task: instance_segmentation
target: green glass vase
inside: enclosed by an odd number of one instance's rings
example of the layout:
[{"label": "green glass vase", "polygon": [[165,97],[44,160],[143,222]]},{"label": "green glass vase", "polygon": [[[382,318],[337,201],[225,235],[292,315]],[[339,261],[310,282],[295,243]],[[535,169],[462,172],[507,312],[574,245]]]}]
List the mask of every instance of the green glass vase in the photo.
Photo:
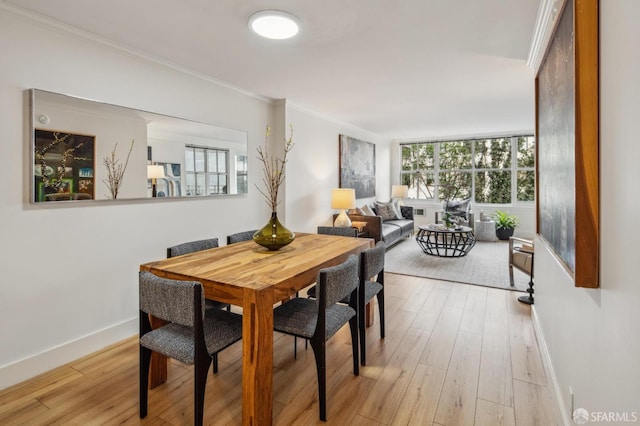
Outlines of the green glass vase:
[{"label": "green glass vase", "polygon": [[273,251],[278,250],[292,242],[295,238],[295,233],[286,228],[278,219],[277,212],[272,212],[271,218],[265,226],[256,232],[253,236],[253,241],[269,250]]}]

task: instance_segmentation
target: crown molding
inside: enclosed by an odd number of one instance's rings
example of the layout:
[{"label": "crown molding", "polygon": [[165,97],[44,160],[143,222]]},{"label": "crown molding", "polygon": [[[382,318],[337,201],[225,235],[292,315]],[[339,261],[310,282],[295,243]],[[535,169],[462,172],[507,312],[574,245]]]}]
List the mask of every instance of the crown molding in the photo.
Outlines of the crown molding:
[{"label": "crown molding", "polygon": [[539,8],[528,58],[527,62],[527,66],[531,68],[537,73],[537,72],[546,52],[548,45],[557,23],[560,14],[567,0],[541,0]]}]

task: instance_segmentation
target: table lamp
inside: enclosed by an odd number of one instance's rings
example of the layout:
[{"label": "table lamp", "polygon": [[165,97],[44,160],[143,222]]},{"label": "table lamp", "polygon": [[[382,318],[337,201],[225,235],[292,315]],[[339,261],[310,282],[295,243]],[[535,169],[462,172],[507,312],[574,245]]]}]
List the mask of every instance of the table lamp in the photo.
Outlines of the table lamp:
[{"label": "table lamp", "polygon": [[152,197],[157,197],[156,183],[158,178],[165,178],[164,169],[163,165],[147,165],[147,173],[148,179],[151,179],[152,183]]},{"label": "table lamp", "polygon": [[406,185],[392,185],[391,196],[393,198],[397,198],[398,200],[398,205],[402,206],[403,204],[404,206],[403,199],[408,196],[408,186]]},{"label": "table lamp", "polygon": [[331,207],[334,209],[339,209],[341,210],[334,222],[335,227],[351,227],[351,221],[346,213],[346,209],[351,209],[356,207],[355,189],[349,188],[340,188],[338,189],[333,189],[332,192]]}]

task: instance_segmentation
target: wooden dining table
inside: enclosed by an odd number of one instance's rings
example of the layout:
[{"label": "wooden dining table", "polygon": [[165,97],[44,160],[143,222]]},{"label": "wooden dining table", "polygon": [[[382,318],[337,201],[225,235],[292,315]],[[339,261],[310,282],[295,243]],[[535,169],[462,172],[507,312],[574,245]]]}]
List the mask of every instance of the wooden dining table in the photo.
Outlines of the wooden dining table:
[{"label": "wooden dining table", "polygon": [[[243,322],[242,341],[242,420],[244,425],[272,425],[273,387],[273,308],[275,304],[288,299],[299,291],[315,282],[320,269],[342,263],[352,254],[357,254],[374,245],[373,239],[343,237],[328,235],[298,233],[294,241],[278,251],[269,251],[251,241],[243,242],[152,262],[140,265],[140,271],[148,271],[158,276],[172,279],[198,281],[203,285],[205,297],[242,307]],[[151,373],[151,387],[156,386],[166,381],[166,358],[154,357]]]}]

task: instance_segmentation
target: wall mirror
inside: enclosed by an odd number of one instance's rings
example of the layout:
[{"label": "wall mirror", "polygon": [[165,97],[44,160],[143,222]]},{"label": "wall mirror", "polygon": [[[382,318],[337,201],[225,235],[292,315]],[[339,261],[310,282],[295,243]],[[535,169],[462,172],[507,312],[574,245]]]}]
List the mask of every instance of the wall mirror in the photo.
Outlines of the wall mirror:
[{"label": "wall mirror", "polygon": [[192,197],[246,194],[248,187],[247,133],[192,121],[35,89],[30,89],[31,130],[31,199],[33,203],[60,201]]}]

